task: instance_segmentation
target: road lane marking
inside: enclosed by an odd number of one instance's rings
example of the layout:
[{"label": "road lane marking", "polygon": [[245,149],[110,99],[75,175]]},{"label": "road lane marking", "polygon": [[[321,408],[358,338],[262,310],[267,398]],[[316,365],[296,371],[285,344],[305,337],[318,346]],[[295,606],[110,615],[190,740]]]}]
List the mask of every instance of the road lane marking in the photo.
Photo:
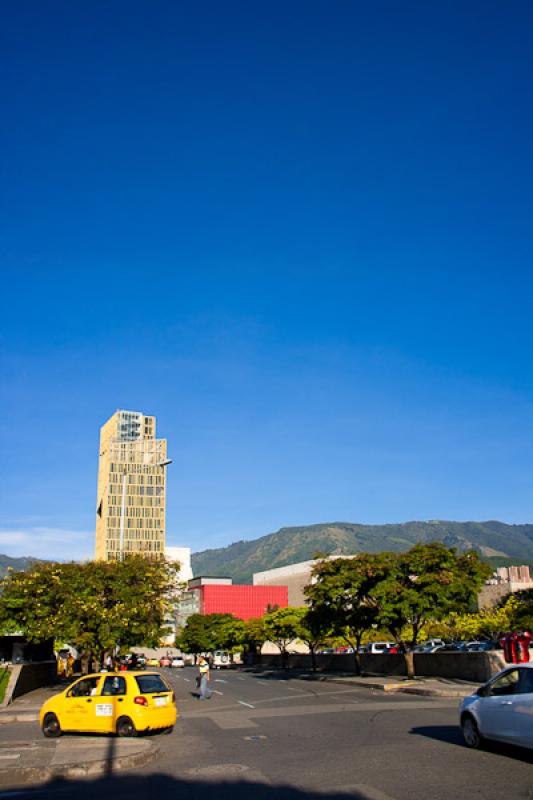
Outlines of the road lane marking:
[{"label": "road lane marking", "polygon": [[380,790],[367,784],[355,784],[347,786],[334,787],[334,791],[340,793],[348,793],[351,795],[355,795],[363,800],[395,800],[389,795],[384,793]]},{"label": "road lane marking", "polygon": [[215,693],[215,694],[223,696],[223,692],[213,689],[213,693]]},{"label": "road lane marking", "polygon": [[245,681],[245,678],[241,677],[238,676],[237,679],[241,681]]},{"label": "road lane marking", "polygon": [[215,682],[222,683],[227,683],[227,681],[223,679],[215,679]]},{"label": "road lane marking", "polygon": [[244,701],[239,700],[238,703],[249,708],[253,709],[256,707]]},{"label": "road lane marking", "polygon": [[189,682],[190,682],[190,679],[188,678],[184,678],[184,681]]}]

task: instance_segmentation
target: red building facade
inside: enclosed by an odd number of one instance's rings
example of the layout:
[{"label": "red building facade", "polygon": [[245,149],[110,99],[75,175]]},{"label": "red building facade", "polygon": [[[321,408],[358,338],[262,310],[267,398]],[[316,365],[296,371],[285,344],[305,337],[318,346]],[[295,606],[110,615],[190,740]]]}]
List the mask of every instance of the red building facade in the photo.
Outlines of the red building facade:
[{"label": "red building facade", "polygon": [[199,608],[201,614],[224,613],[230,613],[243,620],[262,616],[268,611],[269,607],[276,607],[284,608],[288,606],[288,586],[221,585],[220,584],[202,585],[193,591],[199,592]]}]

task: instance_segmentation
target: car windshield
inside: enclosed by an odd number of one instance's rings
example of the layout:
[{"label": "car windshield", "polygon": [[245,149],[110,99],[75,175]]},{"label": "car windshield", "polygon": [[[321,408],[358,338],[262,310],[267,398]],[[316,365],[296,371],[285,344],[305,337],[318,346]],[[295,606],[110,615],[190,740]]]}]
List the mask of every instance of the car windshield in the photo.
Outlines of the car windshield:
[{"label": "car windshield", "polygon": [[169,692],[168,688],[159,675],[155,674],[136,676],[136,681],[138,685],[139,689],[142,694],[146,694],[164,692]]}]

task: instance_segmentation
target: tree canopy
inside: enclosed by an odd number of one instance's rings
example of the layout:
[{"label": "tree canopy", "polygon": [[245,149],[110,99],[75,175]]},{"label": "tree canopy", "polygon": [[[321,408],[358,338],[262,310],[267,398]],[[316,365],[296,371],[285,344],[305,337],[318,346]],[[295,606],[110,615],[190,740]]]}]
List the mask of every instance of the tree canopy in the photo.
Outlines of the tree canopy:
[{"label": "tree canopy", "polygon": [[305,589],[312,611],[320,618],[333,635],[342,635],[353,646],[356,653],[365,632],[374,627],[387,629],[406,654],[408,673],[413,673],[413,660],[408,650],[415,646],[422,631],[427,625],[456,613],[466,612],[483,582],[491,574],[491,568],[482,562],[474,551],[458,554],[454,549],[437,542],[432,544],[420,544],[403,553],[360,554],[353,558],[324,559],[315,567],[312,584]]},{"label": "tree canopy", "polygon": [[179,640],[180,647],[185,651],[192,653],[211,652],[217,649],[233,650],[241,641],[244,631],[244,625],[243,621],[228,613],[216,613],[204,615],[197,613],[189,617]]},{"label": "tree canopy", "polygon": [[6,632],[22,631],[29,641],[35,642],[52,637],[69,642],[81,651],[90,652],[100,657],[118,645],[128,648],[134,646],[158,646],[162,637],[169,632],[165,621],[172,607],[176,588],[179,565],[132,555],[121,561],[74,563],[65,564],[46,562],[39,563],[29,572],[10,572],[1,583],[0,608],[0,628]]}]

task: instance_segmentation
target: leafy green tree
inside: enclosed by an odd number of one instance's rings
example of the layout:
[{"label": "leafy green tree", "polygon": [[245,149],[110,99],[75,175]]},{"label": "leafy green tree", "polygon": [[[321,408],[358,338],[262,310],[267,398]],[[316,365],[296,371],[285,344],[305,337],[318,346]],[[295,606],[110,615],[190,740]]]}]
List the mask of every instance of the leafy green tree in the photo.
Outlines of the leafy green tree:
[{"label": "leafy green tree", "polygon": [[111,652],[118,646],[129,648],[133,646],[158,646],[162,638],[169,633],[165,621],[173,607],[177,580],[178,565],[169,563],[162,559],[148,560],[141,556],[132,555],[121,561],[58,564],[49,562],[39,563],[29,572],[10,572],[0,585],[0,627],[5,632],[21,630],[29,640],[34,642],[51,637],[72,643],[76,648],[101,660],[106,652]]},{"label": "leafy green tree", "polygon": [[218,649],[232,649],[241,641],[243,626],[243,622],[230,614],[214,613],[205,615],[201,614],[194,614],[189,617],[179,640],[180,647],[185,651],[191,653],[212,652]]},{"label": "leafy green tree", "polygon": [[269,641],[273,642],[279,649],[281,654],[283,666],[287,666],[287,648],[290,642],[297,638],[297,631],[300,620],[300,608],[288,607],[286,608],[279,608],[270,612],[265,615],[264,620],[265,631]]},{"label": "leafy green tree", "polygon": [[308,608],[297,608],[297,620],[296,629],[297,638],[304,642],[308,647],[310,652],[313,671],[316,671],[316,650],[324,641],[328,633],[328,629],[324,627],[324,621],[321,615]]},{"label": "leafy green tree", "polygon": [[511,595],[499,606],[480,610],[476,612],[461,614],[452,614],[450,621],[457,633],[458,638],[464,639],[481,638],[487,637],[491,638],[498,637],[509,631],[514,629],[517,616],[520,612],[520,602],[515,596]]},{"label": "leafy green tree", "polygon": [[264,618],[250,618],[244,622],[243,634],[242,639],[242,643],[246,651],[251,652],[256,654],[261,652],[262,647],[268,639],[268,636],[266,632]]},{"label": "leafy green tree", "polygon": [[[454,612],[467,611],[484,581],[492,572],[491,567],[481,561],[474,551],[458,554],[456,550],[437,542],[432,544],[418,544],[405,553],[395,554],[391,553],[383,554],[384,573],[372,592],[372,600],[377,605],[377,623],[388,629],[405,654],[408,676],[414,676],[414,659],[411,651],[418,641],[419,635],[430,622],[449,617]],[[409,640],[404,639],[406,628],[410,631]]]},{"label": "leafy green tree", "polygon": [[525,590],[516,593],[513,597],[517,600],[517,605],[509,622],[508,631],[513,631],[518,632],[526,630],[533,632],[533,590]]},{"label": "leafy green tree", "polygon": [[226,650],[232,652],[236,652],[242,648],[245,627],[243,620],[232,615],[225,615],[229,618],[220,623],[217,629],[215,637],[217,641],[217,649]]},{"label": "leafy green tree", "polygon": [[360,672],[359,648],[365,634],[378,622],[378,607],[374,597],[375,588],[386,575],[387,561],[381,554],[360,554],[353,558],[337,558],[320,560],[313,570],[313,581],[305,590],[315,627],[331,637],[339,637],[354,650],[354,656],[356,671]]}]

